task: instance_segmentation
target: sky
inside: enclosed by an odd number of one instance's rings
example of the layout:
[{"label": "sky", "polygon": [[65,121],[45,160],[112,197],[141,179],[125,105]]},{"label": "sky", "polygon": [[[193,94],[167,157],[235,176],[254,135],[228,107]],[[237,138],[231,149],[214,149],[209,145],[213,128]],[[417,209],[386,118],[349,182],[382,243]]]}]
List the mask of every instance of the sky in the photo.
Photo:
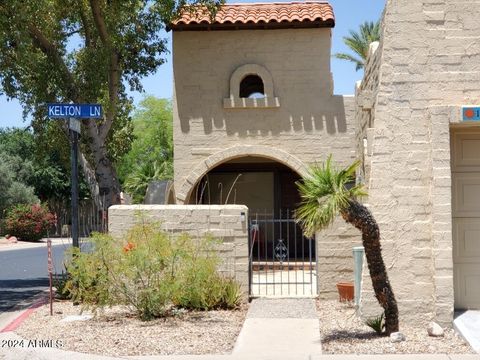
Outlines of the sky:
[{"label": "sky", "polygon": [[[333,30],[332,49],[332,54],[339,52],[349,52],[349,49],[343,44],[342,38],[348,35],[350,29],[358,30],[360,24],[366,21],[375,21],[379,19],[383,11],[385,0],[328,0],[334,9],[336,21],[336,25]],[[166,54],[166,63],[161,66],[154,75],[144,78],[142,82],[144,89],[144,93],[132,92],[130,93],[136,105],[146,95],[152,95],[162,98],[171,98],[173,86],[171,54]],[[355,64],[346,61],[332,58],[331,63],[331,67],[334,79],[334,90],[335,94],[353,94],[354,90],[355,82],[361,79],[363,75],[362,71],[355,71]],[[4,95],[0,95],[0,127],[25,127],[29,125],[29,120],[24,121],[22,117],[22,108],[20,103],[14,99],[8,100]],[[171,32],[163,34],[169,40],[169,49],[171,49]],[[227,3],[250,2],[256,2],[252,1],[227,0]]]}]

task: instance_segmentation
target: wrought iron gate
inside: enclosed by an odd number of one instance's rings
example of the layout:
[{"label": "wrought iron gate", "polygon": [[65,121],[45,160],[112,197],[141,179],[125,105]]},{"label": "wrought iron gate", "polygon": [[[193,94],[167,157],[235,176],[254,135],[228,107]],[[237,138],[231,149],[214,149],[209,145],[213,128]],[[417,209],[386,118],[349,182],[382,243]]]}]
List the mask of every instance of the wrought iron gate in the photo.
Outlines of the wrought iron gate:
[{"label": "wrought iron gate", "polygon": [[281,218],[276,218],[266,215],[255,215],[249,219],[249,273],[250,277],[249,288],[249,296],[317,296],[317,257],[314,238],[305,237],[299,225],[291,217]]}]

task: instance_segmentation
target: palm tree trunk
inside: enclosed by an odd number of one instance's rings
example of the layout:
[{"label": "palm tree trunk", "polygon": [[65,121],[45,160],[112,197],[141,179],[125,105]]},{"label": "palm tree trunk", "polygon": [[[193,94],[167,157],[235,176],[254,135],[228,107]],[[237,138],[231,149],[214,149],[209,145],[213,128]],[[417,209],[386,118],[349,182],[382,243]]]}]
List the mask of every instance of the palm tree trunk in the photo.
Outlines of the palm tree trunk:
[{"label": "palm tree trunk", "polygon": [[349,205],[341,214],[345,221],[351,224],[361,231],[362,235],[362,240],[365,251],[366,258],[376,298],[385,312],[385,331],[387,335],[399,331],[398,313],[398,309],[394,294],[390,284],[381,252],[380,237],[379,227],[370,211],[366,207],[355,200],[350,200]]}]

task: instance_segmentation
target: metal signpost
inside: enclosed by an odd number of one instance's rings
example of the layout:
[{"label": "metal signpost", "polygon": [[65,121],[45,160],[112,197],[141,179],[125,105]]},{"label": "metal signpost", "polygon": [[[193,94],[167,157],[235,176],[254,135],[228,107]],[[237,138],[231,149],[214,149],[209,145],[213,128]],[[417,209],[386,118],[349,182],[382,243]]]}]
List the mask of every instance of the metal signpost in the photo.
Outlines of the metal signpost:
[{"label": "metal signpost", "polygon": [[80,119],[98,119],[102,118],[102,106],[99,104],[74,104],[52,103],[48,103],[47,106],[49,118],[58,119],[69,119],[69,131],[71,142],[71,200],[72,220],[71,229],[73,245],[75,247],[79,247],[79,227],[78,204],[78,142],[81,131],[81,124]]},{"label": "metal signpost", "polygon": [[49,291],[50,297],[49,295],[50,301],[50,316],[53,316],[53,278],[52,280],[53,272],[52,249],[52,244],[51,239],[47,239],[47,255],[48,263],[49,283]]}]

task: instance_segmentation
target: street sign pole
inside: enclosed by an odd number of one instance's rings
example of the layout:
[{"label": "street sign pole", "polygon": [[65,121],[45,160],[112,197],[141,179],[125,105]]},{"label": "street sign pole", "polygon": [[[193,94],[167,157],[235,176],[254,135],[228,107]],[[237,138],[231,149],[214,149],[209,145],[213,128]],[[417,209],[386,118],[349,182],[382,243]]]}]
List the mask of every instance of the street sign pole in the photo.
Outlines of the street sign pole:
[{"label": "street sign pole", "polygon": [[52,250],[52,243],[50,237],[47,241],[47,259],[48,263],[49,283],[49,290],[50,310],[50,316],[53,316],[53,288],[52,290],[53,282],[53,271]]},{"label": "street sign pole", "polygon": [[78,119],[70,118],[69,121],[69,129],[71,141],[71,205],[72,217],[71,232],[72,236],[73,246],[79,248],[79,224],[78,203],[79,199],[78,192],[78,146],[79,132],[77,132],[77,126],[80,121]]},{"label": "street sign pole", "polygon": [[75,104],[53,103],[47,103],[47,109],[48,117],[54,119],[68,119],[69,123],[69,134],[71,146],[71,215],[72,219],[71,224],[71,230],[73,246],[79,248],[79,217],[78,204],[79,200],[78,179],[78,143],[81,130],[81,123],[80,119],[102,119],[102,106],[99,104]]}]

